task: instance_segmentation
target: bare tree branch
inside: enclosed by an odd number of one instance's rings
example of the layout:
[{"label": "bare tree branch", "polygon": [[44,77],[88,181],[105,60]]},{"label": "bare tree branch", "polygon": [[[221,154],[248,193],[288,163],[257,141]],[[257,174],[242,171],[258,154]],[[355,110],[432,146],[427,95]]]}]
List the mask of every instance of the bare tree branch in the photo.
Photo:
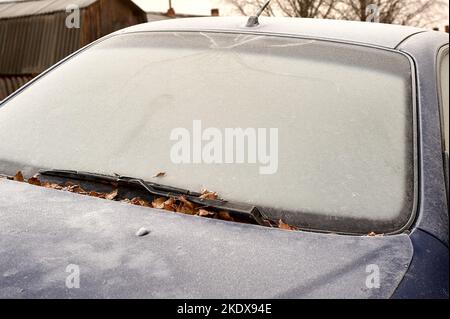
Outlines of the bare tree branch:
[{"label": "bare tree branch", "polygon": [[[374,3],[378,7],[380,22],[398,24],[418,26],[429,26],[436,21],[442,20],[442,17],[448,9],[445,0],[272,0],[270,6],[265,10],[264,15],[312,18],[328,18],[350,20],[366,21],[368,16],[367,8]],[[253,15],[263,4],[266,0],[222,0],[233,5],[237,13],[248,16]]]},{"label": "bare tree branch", "polygon": [[[273,0],[265,12],[265,15],[274,16],[302,17],[307,18],[326,18],[331,16],[335,4],[339,2],[339,0]],[[232,4],[238,13],[245,15],[252,15],[260,8],[265,1],[259,0],[227,0],[228,3]]]},{"label": "bare tree branch", "polygon": [[355,20],[366,21],[367,17],[367,9],[370,4],[374,4],[378,6],[380,22],[383,23],[408,25],[421,26],[425,26],[433,21],[432,15],[436,15],[439,10],[445,8],[445,1],[439,0],[340,0],[340,3],[336,5],[335,13],[337,18],[349,20]]}]

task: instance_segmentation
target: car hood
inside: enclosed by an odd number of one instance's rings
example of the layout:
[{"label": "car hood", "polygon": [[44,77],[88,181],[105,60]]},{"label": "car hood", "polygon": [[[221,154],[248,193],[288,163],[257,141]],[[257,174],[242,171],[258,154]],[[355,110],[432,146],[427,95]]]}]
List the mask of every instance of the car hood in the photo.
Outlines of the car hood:
[{"label": "car hood", "polygon": [[[363,237],[288,231],[184,215],[34,186],[24,183],[0,180],[0,298],[7,298],[385,298],[391,296],[403,277],[411,261],[413,250],[409,236],[404,234],[381,237]],[[75,268],[79,269],[79,288],[68,288],[65,281],[73,277]],[[135,234],[142,226],[151,232],[140,238]],[[372,280],[379,270],[379,284],[378,289]]]}]

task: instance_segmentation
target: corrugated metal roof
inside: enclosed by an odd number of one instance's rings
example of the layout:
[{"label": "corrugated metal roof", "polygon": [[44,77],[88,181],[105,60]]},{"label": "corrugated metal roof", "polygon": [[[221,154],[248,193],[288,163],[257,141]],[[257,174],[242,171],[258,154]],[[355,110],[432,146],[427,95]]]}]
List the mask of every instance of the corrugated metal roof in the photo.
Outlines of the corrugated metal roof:
[{"label": "corrugated metal roof", "polygon": [[66,11],[67,6],[72,5],[76,5],[80,8],[84,8],[88,6],[97,1],[98,0],[34,0],[30,1],[24,1],[10,2],[0,3],[0,19],[14,18],[18,17],[27,16],[37,15],[56,12],[62,11]]}]

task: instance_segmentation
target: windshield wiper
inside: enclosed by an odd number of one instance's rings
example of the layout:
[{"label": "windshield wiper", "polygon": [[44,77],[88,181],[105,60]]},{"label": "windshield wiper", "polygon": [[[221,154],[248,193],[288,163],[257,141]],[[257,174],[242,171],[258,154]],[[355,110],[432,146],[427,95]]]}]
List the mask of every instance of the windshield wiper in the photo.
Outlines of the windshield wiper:
[{"label": "windshield wiper", "polygon": [[146,190],[149,194],[164,197],[177,197],[182,196],[191,202],[206,207],[217,209],[222,209],[237,213],[243,214],[253,219],[259,224],[263,226],[271,226],[269,219],[265,217],[257,207],[249,204],[232,202],[221,199],[213,199],[201,198],[201,193],[191,191],[186,189],[169,186],[143,180],[143,179],[119,175],[109,175],[87,172],[71,170],[62,170],[54,169],[52,170],[43,170],[39,171],[39,175],[80,180],[101,183],[116,183],[119,185],[136,185]]}]

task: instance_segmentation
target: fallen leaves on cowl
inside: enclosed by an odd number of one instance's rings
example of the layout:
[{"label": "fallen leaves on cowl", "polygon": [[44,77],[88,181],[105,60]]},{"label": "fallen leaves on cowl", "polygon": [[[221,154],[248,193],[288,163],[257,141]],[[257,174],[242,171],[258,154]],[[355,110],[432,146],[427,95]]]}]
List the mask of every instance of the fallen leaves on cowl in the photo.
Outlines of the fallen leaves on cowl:
[{"label": "fallen leaves on cowl", "polygon": [[163,177],[167,174],[164,172],[160,172],[156,173],[153,177],[156,178]]},{"label": "fallen leaves on cowl", "polygon": [[22,182],[24,182],[24,178],[22,174],[22,172],[18,171],[12,179],[12,180]]},{"label": "fallen leaves on cowl", "polygon": [[367,237],[382,237],[385,235],[381,233],[379,234],[372,231],[372,233],[371,231],[368,235],[367,233]]},{"label": "fallen leaves on cowl", "polygon": [[280,219],[278,222],[278,226],[280,229],[291,230],[298,230],[298,228],[290,225],[286,223],[285,223]]},{"label": "fallen leaves on cowl", "polygon": [[[68,181],[62,185],[45,181],[40,181],[36,175],[26,180],[20,170],[12,177],[8,177],[8,179],[20,182],[26,182],[32,185],[75,193],[108,200],[112,200],[144,207],[148,207],[185,214],[209,218],[219,219],[227,221],[236,221],[230,212],[223,210],[217,211],[204,206],[197,205],[191,202],[183,196],[169,197],[156,197],[150,202],[144,199],[138,197],[119,199],[119,192],[117,188],[108,193],[93,191],[86,191],[81,186]],[[204,199],[213,200],[220,198],[217,193],[202,188],[200,198]],[[298,230],[298,228],[285,223],[280,219],[276,225],[278,228],[286,230]],[[155,177],[162,177],[166,174],[162,172],[155,175]]]}]

